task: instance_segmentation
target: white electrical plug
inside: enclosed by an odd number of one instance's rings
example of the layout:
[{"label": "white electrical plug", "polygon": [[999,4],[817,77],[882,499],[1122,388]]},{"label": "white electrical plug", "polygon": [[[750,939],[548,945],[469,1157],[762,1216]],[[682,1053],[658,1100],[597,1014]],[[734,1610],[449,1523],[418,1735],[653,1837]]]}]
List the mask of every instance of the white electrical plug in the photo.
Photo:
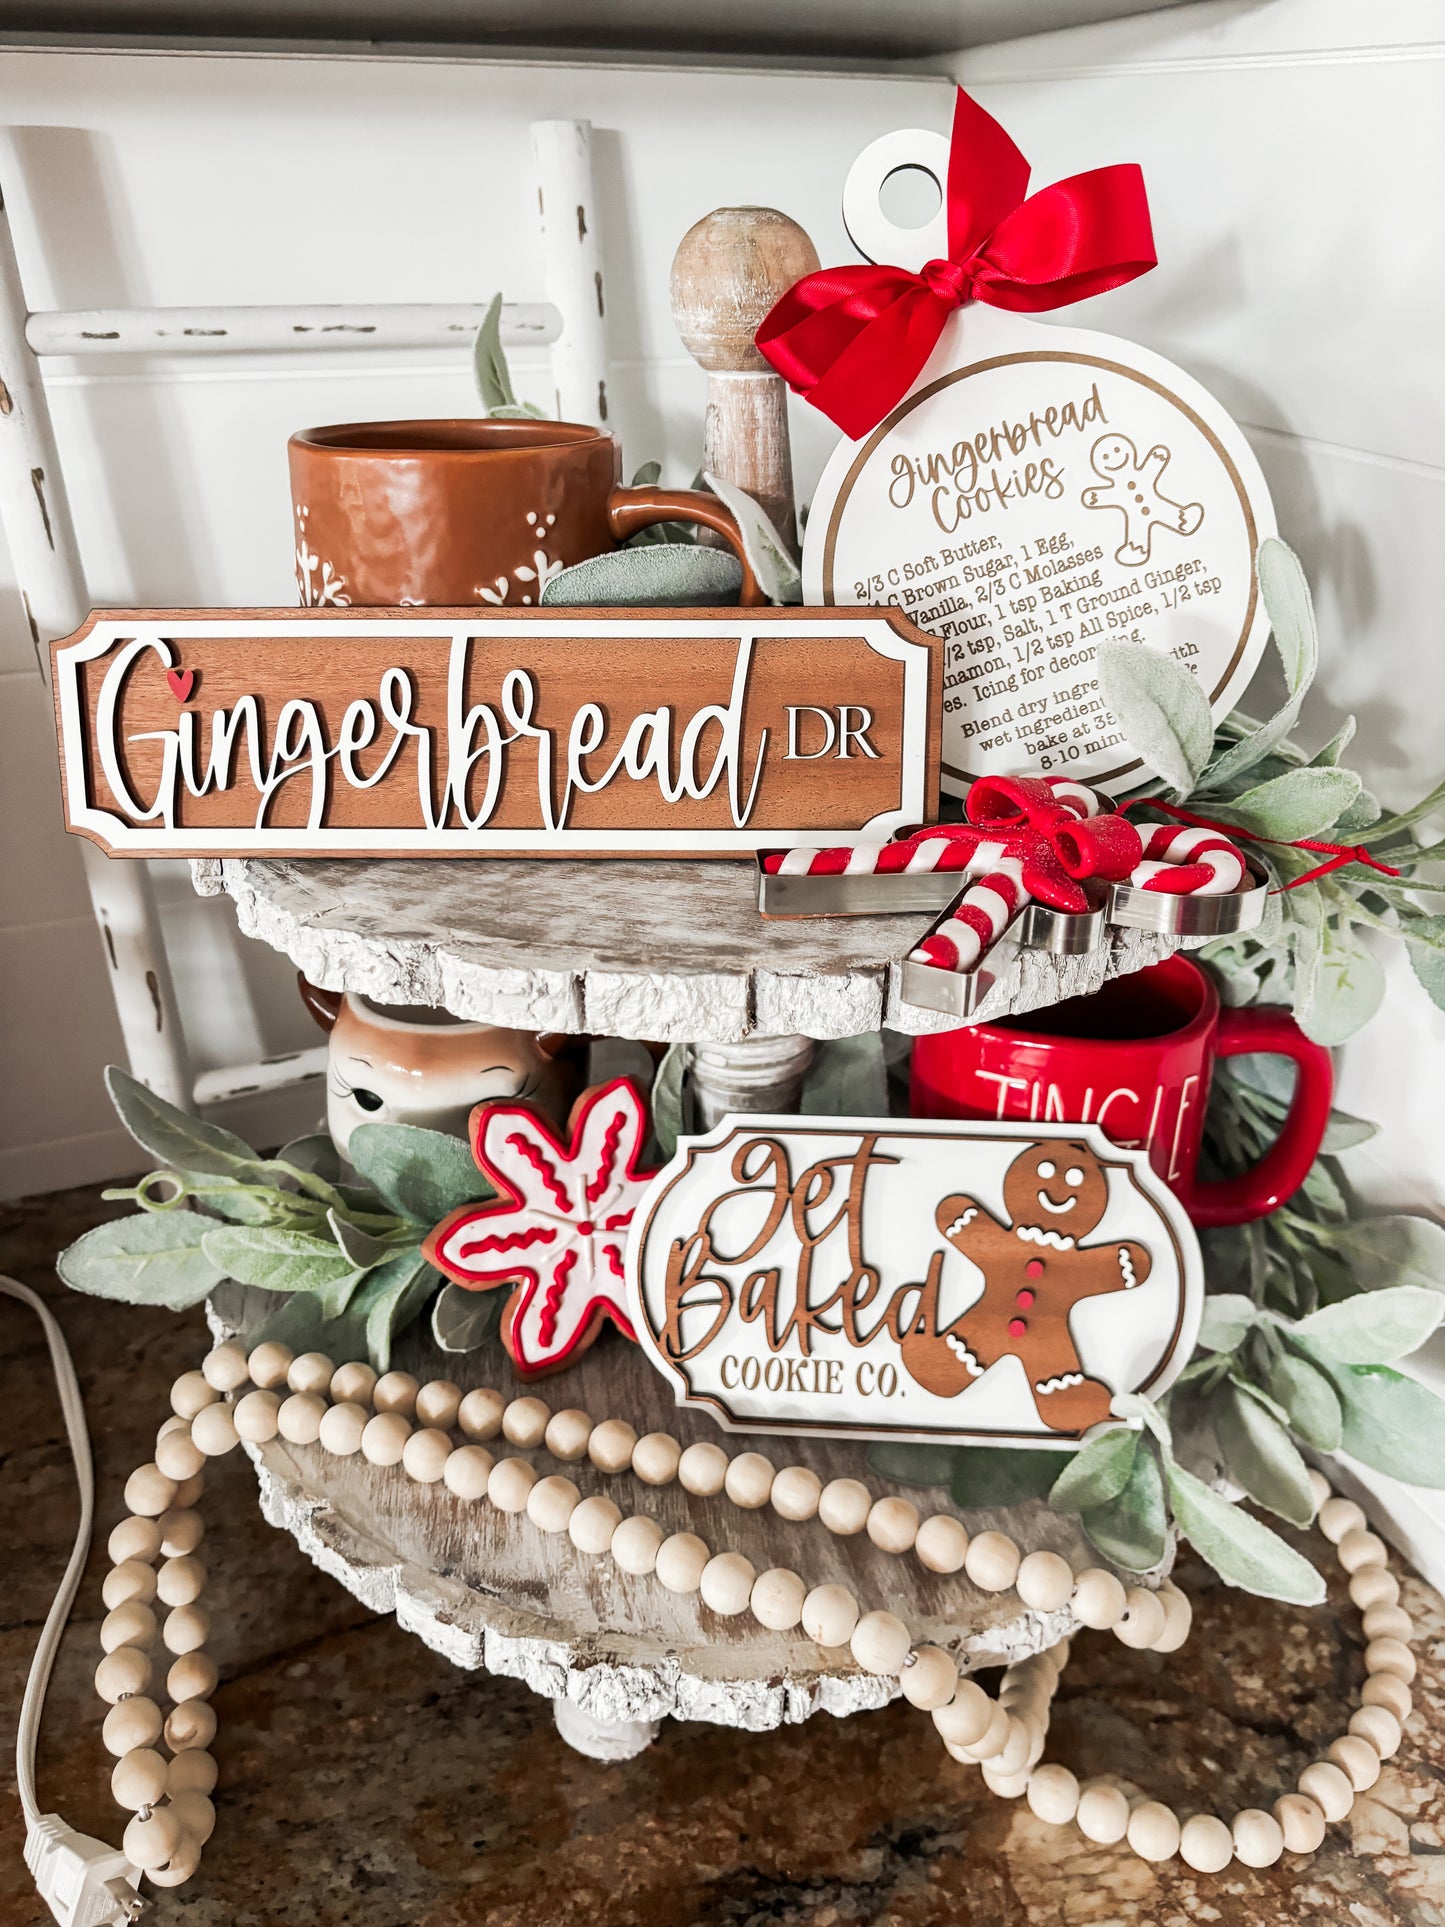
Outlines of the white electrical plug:
[{"label": "white electrical plug", "polygon": [[27,1829],[25,1860],[40,1893],[60,1927],[107,1927],[110,1922],[137,1922],[149,1904],[136,1891],[142,1874],[121,1851],[69,1827],[57,1814],[39,1815]]}]

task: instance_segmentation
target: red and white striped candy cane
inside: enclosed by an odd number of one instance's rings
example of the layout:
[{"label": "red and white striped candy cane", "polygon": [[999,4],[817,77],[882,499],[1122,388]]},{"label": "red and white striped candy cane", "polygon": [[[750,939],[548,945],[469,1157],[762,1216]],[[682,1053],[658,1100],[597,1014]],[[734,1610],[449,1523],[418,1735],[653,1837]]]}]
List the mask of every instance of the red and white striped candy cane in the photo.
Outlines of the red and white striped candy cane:
[{"label": "red and white striped candy cane", "polygon": [[910,961],[928,964],[940,969],[963,973],[973,970],[1028,898],[1022,880],[1020,859],[1004,856],[995,868],[970,886],[947,918],[910,953]]},{"label": "red and white striped candy cane", "polygon": [[1222,895],[1239,890],[1247,881],[1247,866],[1243,855],[1228,838],[1211,829],[1167,825],[1139,826],[1144,848],[1144,858],[1131,873],[1130,882],[1148,891],[1185,895]]}]

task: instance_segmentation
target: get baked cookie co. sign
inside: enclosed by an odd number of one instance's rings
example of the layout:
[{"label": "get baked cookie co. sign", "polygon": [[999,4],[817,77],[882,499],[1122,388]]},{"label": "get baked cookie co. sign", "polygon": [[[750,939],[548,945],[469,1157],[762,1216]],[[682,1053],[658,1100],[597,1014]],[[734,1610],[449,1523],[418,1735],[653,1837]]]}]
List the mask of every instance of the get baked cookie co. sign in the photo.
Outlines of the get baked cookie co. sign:
[{"label": "get baked cookie co. sign", "polygon": [[899,826],[936,819],[942,646],[893,610],[377,610],[345,609],[101,613],[51,648],[67,825],[118,856],[335,855],[739,855],[819,840],[886,840]]},{"label": "get baked cookie co. sign", "polygon": [[1058,1126],[1058,1136],[1028,1124],[781,1117],[727,1119],[705,1137],[683,1141],[636,1209],[627,1257],[629,1322],[682,1403],[708,1406],[728,1429],[1065,1446],[1108,1417],[1114,1392],[1162,1392],[1189,1358],[1198,1329],[1203,1287],[1197,1240],[1180,1204],[1151,1171],[1146,1154],[1113,1146],[1094,1125]]}]

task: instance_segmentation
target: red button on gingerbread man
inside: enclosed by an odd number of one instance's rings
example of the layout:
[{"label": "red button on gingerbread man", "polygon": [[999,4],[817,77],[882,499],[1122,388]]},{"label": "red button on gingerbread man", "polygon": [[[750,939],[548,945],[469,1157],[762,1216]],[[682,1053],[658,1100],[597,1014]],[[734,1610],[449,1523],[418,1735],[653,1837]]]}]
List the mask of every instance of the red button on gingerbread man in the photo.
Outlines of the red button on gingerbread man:
[{"label": "red button on gingerbread man", "polygon": [[933,1330],[927,1314],[901,1341],[902,1363],[917,1383],[935,1396],[952,1397],[969,1388],[1000,1358],[1015,1356],[1023,1363],[1039,1416],[1052,1431],[1076,1434],[1109,1417],[1111,1387],[1083,1372],[1068,1318],[1081,1299],[1136,1287],[1151,1274],[1150,1252],[1135,1242],[1110,1242],[1084,1248],[1081,1241],[1102,1222],[1108,1202],[1108,1176],[1093,1152],[1081,1143],[1059,1140],[1031,1146],[1014,1159],[1005,1176],[1003,1197],[1011,1222],[1003,1225],[972,1197],[957,1194],[942,1200],[935,1219],[942,1235],[984,1275],[981,1297],[943,1331]]}]

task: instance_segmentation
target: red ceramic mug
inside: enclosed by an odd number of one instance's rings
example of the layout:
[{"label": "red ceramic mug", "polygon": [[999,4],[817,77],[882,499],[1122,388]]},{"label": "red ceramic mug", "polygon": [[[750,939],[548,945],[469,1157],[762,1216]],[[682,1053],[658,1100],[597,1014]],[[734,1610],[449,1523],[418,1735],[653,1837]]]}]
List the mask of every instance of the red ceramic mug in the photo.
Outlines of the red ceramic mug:
[{"label": "red ceramic mug", "polygon": [[[1049,1125],[1094,1121],[1119,1146],[1147,1148],[1153,1168],[1180,1198],[1194,1223],[1202,1227],[1242,1223],[1271,1213],[1300,1187],[1320,1149],[1332,1101],[1333,1067],[1329,1051],[1307,1039],[1287,1010],[1276,1008],[1222,1009],[1213,981],[1196,963],[1178,955],[1143,971],[1113,980],[1096,993],[1023,1015],[1015,1022],[979,1025],[916,1039],[912,1067],[911,1110],[925,1118],[1026,1119]],[[1197,1166],[1214,1063],[1219,1057],[1282,1053],[1299,1067],[1295,1093],[1278,1140],[1249,1172],[1223,1181],[1201,1182]]]}]

